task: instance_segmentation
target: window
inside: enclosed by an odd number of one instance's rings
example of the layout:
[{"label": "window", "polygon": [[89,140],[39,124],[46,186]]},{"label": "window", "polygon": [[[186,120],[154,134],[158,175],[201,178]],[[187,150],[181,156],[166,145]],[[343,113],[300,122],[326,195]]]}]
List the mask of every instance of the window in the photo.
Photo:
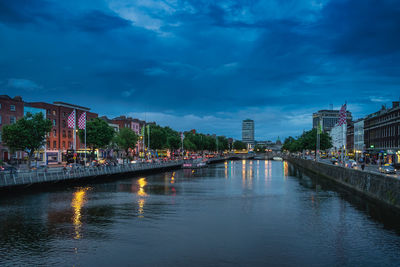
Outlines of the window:
[{"label": "window", "polygon": [[53,141],[53,148],[56,149],[57,147],[57,142],[55,141]]},{"label": "window", "polygon": [[2,141],[2,134],[0,130],[0,144]]},{"label": "window", "polygon": [[53,126],[56,126],[56,119],[53,119]]},{"label": "window", "polygon": [[72,144],[70,140],[68,143],[68,147],[71,148],[72,148]]},{"label": "window", "polygon": [[16,117],[14,116],[10,116],[10,124],[14,124],[16,121]]},{"label": "window", "polygon": [[47,141],[47,148],[50,149],[50,141]]},{"label": "window", "polygon": [[0,114],[0,126],[2,123],[2,116]]},{"label": "window", "polygon": [[67,131],[63,130],[62,135],[63,138],[66,138],[66,132]]},{"label": "window", "polygon": [[62,122],[62,127],[65,128],[66,128],[66,121],[64,119]]},{"label": "window", "polygon": [[52,113],[55,117],[56,114],[56,111],[54,110],[53,109]]},{"label": "window", "polygon": [[53,136],[56,137],[57,137],[57,131],[55,130],[53,130]]},{"label": "window", "polygon": [[16,110],[15,105],[10,105],[10,111],[15,111]]},{"label": "window", "polygon": [[71,138],[72,136],[71,132],[72,131],[68,130],[68,138]]},{"label": "window", "polygon": [[65,141],[62,141],[62,148],[65,149]]},{"label": "window", "polygon": [[2,108],[2,104],[0,104],[0,110]]}]

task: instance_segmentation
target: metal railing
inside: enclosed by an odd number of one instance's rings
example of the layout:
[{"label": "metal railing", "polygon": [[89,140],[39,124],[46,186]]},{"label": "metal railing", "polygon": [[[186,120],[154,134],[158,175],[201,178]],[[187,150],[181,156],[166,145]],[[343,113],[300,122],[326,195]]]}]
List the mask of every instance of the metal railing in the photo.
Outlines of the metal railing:
[{"label": "metal railing", "polygon": [[162,163],[139,163],[120,165],[113,166],[111,165],[107,165],[95,167],[77,167],[65,169],[61,169],[56,171],[44,170],[39,171],[11,172],[0,172],[0,188],[5,187],[21,185],[27,185],[44,182],[54,182],[72,179],[78,179],[82,178],[125,173],[155,169],[181,166],[183,162],[179,160],[178,161],[174,161]]}]

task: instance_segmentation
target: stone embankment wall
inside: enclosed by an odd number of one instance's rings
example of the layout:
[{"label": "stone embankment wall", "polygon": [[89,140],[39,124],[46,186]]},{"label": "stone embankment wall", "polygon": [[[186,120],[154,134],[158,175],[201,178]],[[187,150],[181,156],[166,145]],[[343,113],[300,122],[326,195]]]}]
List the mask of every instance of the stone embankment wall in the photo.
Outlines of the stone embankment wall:
[{"label": "stone embankment wall", "polygon": [[288,158],[287,161],[293,164],[304,168],[317,174],[334,181],[361,194],[362,195],[367,197],[380,203],[388,205],[388,207],[393,208],[400,212],[400,179],[394,177],[373,172],[354,169],[308,160],[297,158]]}]

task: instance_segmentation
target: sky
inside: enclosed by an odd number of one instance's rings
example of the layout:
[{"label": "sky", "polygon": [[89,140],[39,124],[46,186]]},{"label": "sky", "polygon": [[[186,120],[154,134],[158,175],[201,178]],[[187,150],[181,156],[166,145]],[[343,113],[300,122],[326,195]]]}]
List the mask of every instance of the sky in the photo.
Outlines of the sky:
[{"label": "sky", "polygon": [[196,129],[201,132],[241,138],[241,120],[249,118],[255,120],[255,140],[276,140],[278,136],[282,139],[290,135],[295,136],[312,127],[312,113],[322,109],[328,109],[331,103],[337,109],[346,102],[355,119],[381,109],[382,105],[391,106],[391,101],[400,100],[400,0],[222,0],[215,1],[203,0],[0,0],[0,94],[21,95],[25,101],[61,101],[89,107],[100,115],[114,116],[128,115],[180,130]]}]

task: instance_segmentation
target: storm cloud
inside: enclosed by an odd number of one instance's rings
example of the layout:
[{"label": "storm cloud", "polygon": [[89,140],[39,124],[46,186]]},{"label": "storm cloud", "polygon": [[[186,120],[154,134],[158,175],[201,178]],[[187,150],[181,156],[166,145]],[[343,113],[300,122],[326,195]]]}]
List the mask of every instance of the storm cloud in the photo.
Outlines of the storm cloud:
[{"label": "storm cloud", "polygon": [[182,0],[147,1],[115,0],[96,1],[24,0],[0,0],[0,90],[11,95],[22,95],[26,101],[64,101],[90,107],[101,115],[115,116],[125,114],[136,116],[181,130],[189,128],[240,138],[241,119],[254,118],[256,123],[256,138],[261,140],[300,134],[303,130],[311,127],[311,113],[332,104],[337,108],[346,101],[355,118],[361,117],[377,110],[383,104],[399,99],[400,62],[400,2],[393,0],[354,0],[220,1]]}]

